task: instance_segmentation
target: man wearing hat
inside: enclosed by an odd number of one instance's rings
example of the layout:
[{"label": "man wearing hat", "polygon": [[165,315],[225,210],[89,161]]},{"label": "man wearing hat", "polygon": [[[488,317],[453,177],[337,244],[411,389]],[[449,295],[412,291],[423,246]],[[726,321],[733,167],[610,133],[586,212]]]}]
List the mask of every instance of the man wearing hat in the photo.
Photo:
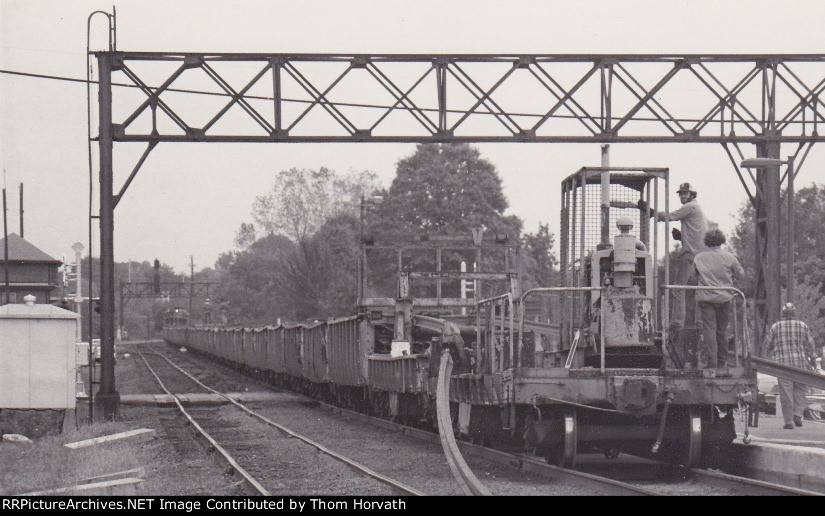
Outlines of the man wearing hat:
[{"label": "man wearing hat", "polygon": [[[704,238],[708,228],[708,222],[701,208],[696,200],[697,193],[690,183],[682,183],[677,192],[682,204],[680,208],[668,214],[661,212],[656,213],[658,220],[663,221],[668,220],[681,222],[681,231],[675,228],[672,231],[674,239],[681,240],[681,247],[675,254],[676,267],[670,279],[673,285],[688,285],[695,282],[695,275],[693,261],[697,254],[707,249],[704,243]],[[674,290],[670,324],[671,329],[679,329],[684,327],[686,314],[685,290]],[[691,306],[691,313],[696,309]]]},{"label": "man wearing hat", "polygon": [[[782,319],[772,325],[765,337],[764,348],[773,355],[774,360],[783,364],[813,371],[814,367],[811,362],[816,353],[816,348],[809,327],[795,316],[796,312],[795,306],[791,303],[786,303],[782,308]],[[802,420],[807,403],[806,398],[807,386],[780,378],[778,380],[781,408],[785,424],[783,428],[789,430],[802,426]]]}]

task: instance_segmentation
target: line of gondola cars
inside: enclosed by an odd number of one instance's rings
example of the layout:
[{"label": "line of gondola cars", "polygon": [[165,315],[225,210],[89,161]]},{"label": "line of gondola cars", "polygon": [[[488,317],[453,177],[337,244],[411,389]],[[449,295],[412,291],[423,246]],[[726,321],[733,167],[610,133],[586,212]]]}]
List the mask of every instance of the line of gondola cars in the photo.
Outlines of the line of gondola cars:
[{"label": "line of gondola cars", "polygon": [[[164,339],[171,344],[211,356],[285,388],[296,390],[348,407],[413,423],[423,417],[428,404],[430,359],[428,354],[394,356],[384,353],[376,353],[376,333],[385,332],[384,328],[376,327],[367,314],[304,324],[287,324],[260,327],[208,326],[199,327],[171,326],[164,328]],[[411,404],[408,397],[416,397]]]},{"label": "line of gondola cars", "polygon": [[[668,333],[667,259],[669,247],[659,235],[670,233],[649,216],[649,205],[658,210],[661,182],[667,191],[667,169],[582,169],[563,181],[560,243],[561,287],[520,291],[518,246],[503,235],[472,234],[472,238],[418,236],[415,251],[430,250],[437,256],[435,270],[421,271],[402,264],[411,251],[399,241],[370,236],[362,238],[359,315],[310,323],[259,327],[166,327],[166,339],[267,377],[279,385],[300,390],[344,406],[410,423],[435,425],[437,373],[442,351],[448,350],[457,364],[450,379],[450,398],[456,432],[469,440],[524,446],[563,466],[574,466],[577,453],[599,450],[609,457],[624,452],[653,456],[690,466],[719,465],[735,437],[735,410],[750,406],[755,390],[755,373],[750,366],[744,309],[734,311],[732,362],[716,370],[696,369],[696,329]],[[365,297],[368,257],[398,264],[398,289],[395,297]],[[526,318],[525,311],[541,295],[554,295],[560,325]],[[469,251],[472,271],[447,267],[458,247]],[[498,261],[483,257],[481,252],[502,252]],[[430,290],[410,283],[430,281]],[[487,286],[497,283],[506,287],[492,292]]]}]

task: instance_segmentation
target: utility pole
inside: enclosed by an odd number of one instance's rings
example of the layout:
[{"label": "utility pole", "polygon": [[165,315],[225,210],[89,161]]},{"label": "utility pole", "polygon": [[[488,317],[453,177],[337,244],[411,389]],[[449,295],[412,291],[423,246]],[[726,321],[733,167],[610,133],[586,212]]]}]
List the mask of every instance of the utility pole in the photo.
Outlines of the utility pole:
[{"label": "utility pole", "polygon": [[189,309],[189,315],[193,314],[193,308],[194,286],[194,266],[193,255],[190,255],[190,276]]},{"label": "utility pole", "polygon": [[[82,306],[83,298],[82,293],[81,254],[84,249],[82,242],[76,242],[72,247],[72,249],[75,253],[75,280],[76,286],[74,300],[75,305],[78,316],[77,334],[76,335],[78,342],[82,340],[81,328],[82,314]],[[91,339],[88,344],[91,346]],[[90,302],[90,310],[91,308],[91,300]]]},{"label": "utility pole", "polygon": [[119,305],[120,309],[119,312],[120,316],[116,336],[116,340],[123,340],[123,334],[125,314],[124,313],[125,308],[124,303],[124,288],[122,280],[119,286]]},{"label": "utility pole", "polygon": [[[10,293],[9,270],[8,240],[7,220],[6,189],[3,188],[3,215],[4,237],[4,263],[5,285],[5,304],[10,304]],[[5,176],[5,169],[4,174]]]},{"label": "utility pole", "polygon": [[794,188],[794,177],[795,173],[794,166],[794,156],[789,156],[787,161],[788,167],[786,172],[788,177],[787,192],[787,239],[786,244],[787,289],[786,296],[787,302],[795,302],[795,265],[794,261],[795,233],[795,219]]},{"label": "utility pole", "polygon": [[23,198],[24,200],[23,191],[23,183],[21,182],[19,186],[20,187],[19,196],[20,218],[19,216],[20,232],[20,237],[24,239],[24,215]]},{"label": "utility pole", "polygon": [[113,153],[112,96],[111,74],[115,57],[110,53],[100,53],[98,57],[99,83],[99,128],[100,204],[99,213],[100,235],[100,270],[101,286],[100,291],[101,337],[101,372],[100,387],[96,399],[104,420],[114,420],[119,412],[120,396],[116,389],[114,369],[115,311],[114,272],[114,230]]},{"label": "utility pole", "polygon": [[359,305],[362,303],[366,293],[366,287],[368,274],[367,251],[365,243],[365,224],[366,210],[368,205],[375,206],[382,204],[384,200],[383,196],[378,195],[374,195],[368,198],[361,194],[359,206],[359,255],[357,280],[358,284],[358,301]]},{"label": "utility pole", "polygon": [[358,285],[357,290],[358,304],[362,303],[365,295],[365,290],[364,286],[365,282],[365,270],[366,252],[363,241],[364,237],[365,200],[363,194],[360,199],[359,210],[359,254],[357,280]]}]

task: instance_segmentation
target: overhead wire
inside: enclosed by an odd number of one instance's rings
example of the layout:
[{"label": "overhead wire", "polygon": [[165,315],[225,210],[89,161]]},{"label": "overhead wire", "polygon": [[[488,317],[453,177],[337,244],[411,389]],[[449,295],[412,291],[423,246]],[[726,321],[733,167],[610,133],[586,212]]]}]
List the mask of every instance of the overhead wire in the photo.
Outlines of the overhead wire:
[{"label": "overhead wire", "polygon": [[[89,79],[81,79],[55,75],[16,71],[12,70],[0,69],[1,74],[78,83],[99,84],[99,82]],[[333,102],[337,106],[374,109],[406,111],[408,108],[378,104],[346,102]],[[225,92],[216,92],[183,88],[176,88],[168,87],[163,92],[170,92],[231,98],[233,96]],[[281,98],[282,102],[305,104],[311,104],[317,102],[316,100],[291,98]],[[509,116],[541,118],[546,114],[514,112],[509,112]],[[244,99],[272,101],[277,100],[272,96],[244,95]],[[705,119],[689,118],[671,118],[673,122],[696,123],[706,121]],[[653,117],[634,117],[633,121],[661,122],[661,118]],[[580,119],[580,116],[573,115],[553,114],[550,118],[563,119]],[[138,85],[133,84],[112,82],[112,86],[141,89]],[[446,109],[446,113],[465,114],[467,110],[453,109]],[[438,113],[440,109],[434,108],[420,108],[421,111]],[[497,113],[485,112],[477,112],[472,114],[493,116]],[[804,122],[795,120],[786,122],[790,124],[800,124]],[[611,117],[612,120],[621,120],[621,117]],[[148,87],[154,91],[158,87]]]}]

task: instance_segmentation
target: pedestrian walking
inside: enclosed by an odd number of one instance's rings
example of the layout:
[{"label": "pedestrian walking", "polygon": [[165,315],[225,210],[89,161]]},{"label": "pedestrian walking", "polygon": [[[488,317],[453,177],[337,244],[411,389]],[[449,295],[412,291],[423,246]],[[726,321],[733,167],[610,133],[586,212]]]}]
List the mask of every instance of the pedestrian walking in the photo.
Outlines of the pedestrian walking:
[{"label": "pedestrian walking", "polygon": [[[777,362],[802,369],[813,371],[814,367],[812,363],[817,352],[810,329],[804,322],[796,318],[796,307],[791,303],[786,303],[782,308],[782,319],[772,325],[765,337],[764,348]],[[785,424],[783,428],[789,430],[802,426],[802,420],[807,403],[806,396],[809,389],[806,385],[779,378],[778,380],[781,408]]]}]

